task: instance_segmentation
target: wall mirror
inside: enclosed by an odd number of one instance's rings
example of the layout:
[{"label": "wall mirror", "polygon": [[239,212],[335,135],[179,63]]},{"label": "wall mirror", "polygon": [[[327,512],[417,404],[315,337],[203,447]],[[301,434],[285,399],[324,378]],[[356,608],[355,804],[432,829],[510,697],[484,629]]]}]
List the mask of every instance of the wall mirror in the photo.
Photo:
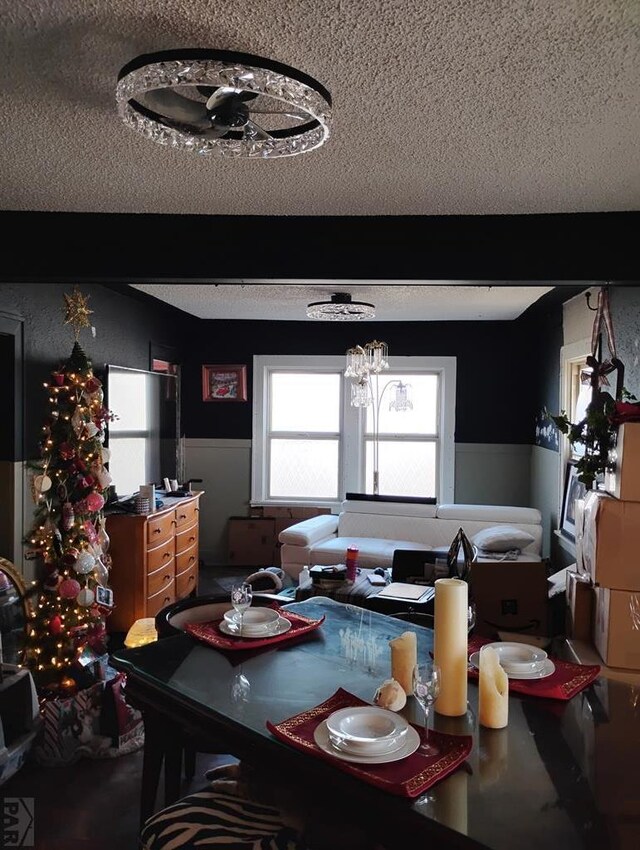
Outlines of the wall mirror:
[{"label": "wall mirror", "polygon": [[30,605],[26,596],[26,586],[23,579],[10,561],[0,557],[0,635],[2,643],[2,661],[7,664],[18,665],[23,663],[26,642],[27,626],[30,615]]}]

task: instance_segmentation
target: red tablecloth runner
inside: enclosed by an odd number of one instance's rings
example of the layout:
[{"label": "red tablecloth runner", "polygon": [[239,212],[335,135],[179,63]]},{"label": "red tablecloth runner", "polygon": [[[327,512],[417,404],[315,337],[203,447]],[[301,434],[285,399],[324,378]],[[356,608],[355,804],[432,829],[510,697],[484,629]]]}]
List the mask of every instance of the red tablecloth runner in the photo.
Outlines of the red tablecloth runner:
[{"label": "red tablecloth runner", "polygon": [[280,616],[289,620],[292,624],[291,628],[286,633],[261,639],[244,639],[227,636],[219,629],[220,620],[201,623],[188,624],[185,628],[188,633],[207,644],[219,649],[230,650],[251,650],[300,637],[301,636],[318,628],[324,621],[324,616],[319,619],[312,619],[283,609],[279,609]]},{"label": "red tablecloth runner", "polygon": [[[596,679],[600,671],[600,665],[580,665],[552,657],[556,669],[553,674],[543,679],[533,680],[523,680],[509,679],[509,690],[514,693],[550,699],[563,700],[569,700]],[[470,637],[468,645],[468,656],[478,651],[485,644],[494,641],[480,637]],[[469,663],[468,674],[471,679],[478,680],[478,669]]]},{"label": "red tablecloth runner", "polygon": [[[311,755],[332,763],[336,768],[353,775],[370,784],[396,795],[413,798],[418,796],[435,783],[455,770],[468,756],[472,748],[472,737],[450,735],[429,730],[429,741],[438,747],[439,753],[433,757],[418,751],[396,762],[374,765],[366,765],[348,762],[333,757],[318,747],[314,740],[314,733],[317,726],[335,711],[347,707],[369,705],[364,701],[342,689],[338,689],[334,695],[319,705],[277,724],[267,723],[268,729],[279,739]],[[414,726],[423,738],[424,727]]]}]

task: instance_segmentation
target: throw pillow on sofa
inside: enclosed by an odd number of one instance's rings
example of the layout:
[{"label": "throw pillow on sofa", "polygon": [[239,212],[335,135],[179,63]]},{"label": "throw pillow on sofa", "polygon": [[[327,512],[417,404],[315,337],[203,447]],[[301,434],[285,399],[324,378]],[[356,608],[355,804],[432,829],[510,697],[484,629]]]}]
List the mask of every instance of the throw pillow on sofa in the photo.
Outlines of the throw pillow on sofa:
[{"label": "throw pillow on sofa", "polygon": [[521,550],[530,544],[534,542],[534,537],[530,534],[522,530],[512,526],[494,526],[480,531],[473,537],[472,542],[481,550],[489,552],[495,552],[502,553],[517,549]]}]

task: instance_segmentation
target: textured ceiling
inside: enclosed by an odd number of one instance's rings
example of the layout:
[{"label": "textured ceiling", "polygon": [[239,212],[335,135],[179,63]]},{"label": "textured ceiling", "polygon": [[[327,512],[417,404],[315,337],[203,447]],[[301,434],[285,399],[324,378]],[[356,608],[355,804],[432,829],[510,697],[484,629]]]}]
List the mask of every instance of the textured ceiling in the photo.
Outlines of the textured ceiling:
[{"label": "textured ceiling", "polygon": [[[640,4],[635,0],[325,0],[259,0],[234,6],[226,0],[21,0],[0,0],[2,146],[0,207],[9,210],[31,210],[285,215],[490,214],[631,210],[640,208]],[[273,161],[223,161],[165,149],[129,131],[116,117],[114,91],[118,69],[140,53],[181,47],[209,47],[246,51],[284,62],[312,75],[330,89],[334,103],[332,138],[320,151]]]},{"label": "textured ceiling", "polygon": [[309,302],[329,300],[334,292],[349,292],[354,300],[373,303],[376,309],[375,321],[509,320],[515,318],[553,287],[541,285],[518,286],[477,284],[446,284],[439,282],[409,284],[405,281],[370,281],[365,284],[355,284],[349,280],[305,283],[182,284],[133,284],[136,288],[200,318],[209,319],[244,319],[290,321],[319,321],[306,318],[306,306]]}]

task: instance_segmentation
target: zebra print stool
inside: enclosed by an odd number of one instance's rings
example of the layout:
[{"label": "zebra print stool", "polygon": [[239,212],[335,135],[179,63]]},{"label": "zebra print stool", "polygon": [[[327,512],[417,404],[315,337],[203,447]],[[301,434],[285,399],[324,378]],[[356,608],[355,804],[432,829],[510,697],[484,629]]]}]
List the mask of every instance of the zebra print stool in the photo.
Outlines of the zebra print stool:
[{"label": "zebra print stool", "polygon": [[186,797],[152,816],[143,827],[140,837],[140,845],[143,850],[194,850],[201,847],[213,847],[219,850],[306,850],[293,828],[284,824],[281,812],[276,808],[260,804],[231,794],[209,789]]}]

